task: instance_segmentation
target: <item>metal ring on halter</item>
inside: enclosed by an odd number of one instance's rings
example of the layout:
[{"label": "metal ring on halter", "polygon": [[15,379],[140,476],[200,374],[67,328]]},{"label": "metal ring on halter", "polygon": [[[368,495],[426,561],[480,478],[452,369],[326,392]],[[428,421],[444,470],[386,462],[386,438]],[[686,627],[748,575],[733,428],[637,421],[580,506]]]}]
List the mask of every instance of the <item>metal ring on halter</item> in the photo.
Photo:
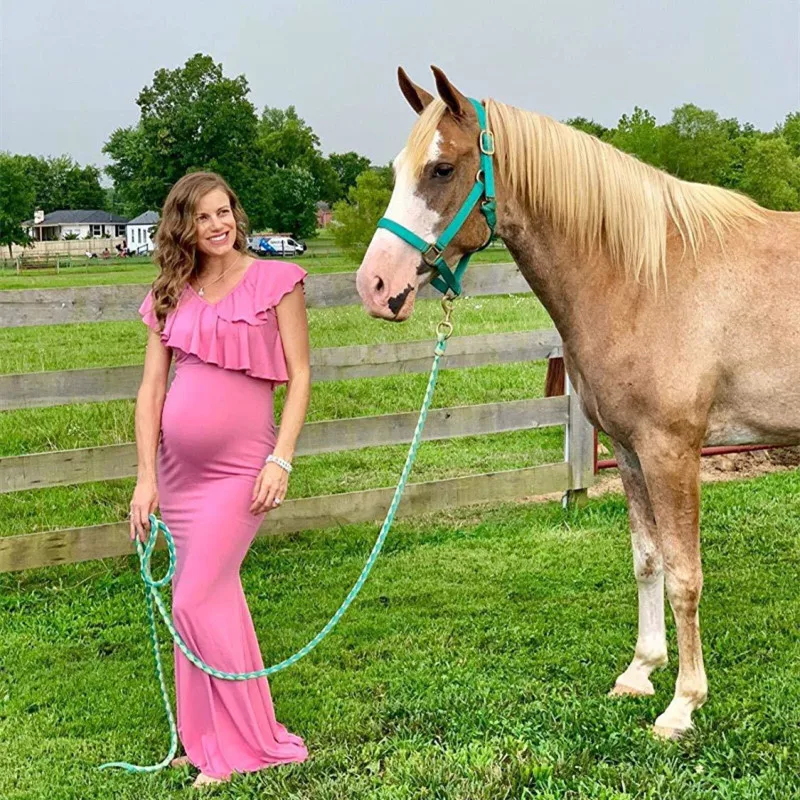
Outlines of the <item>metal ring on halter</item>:
[{"label": "metal ring on halter", "polygon": [[441,302],[442,307],[445,313],[445,318],[438,323],[436,329],[437,336],[440,336],[447,340],[450,337],[453,331],[453,324],[450,319],[453,309],[453,299],[448,297],[444,297]]},{"label": "metal ring on halter", "polygon": [[453,330],[453,323],[448,320],[443,320],[438,323],[436,330],[437,336],[441,336],[445,339],[449,339],[452,334]]},{"label": "metal ring on halter", "polygon": [[493,133],[487,129],[482,129],[479,138],[479,147],[481,152],[487,156],[491,156],[495,154],[495,143]]},{"label": "metal ring on halter", "polygon": [[437,262],[442,257],[443,251],[439,249],[435,243],[431,243],[427,249],[422,254],[422,259],[427,266],[435,268]]}]

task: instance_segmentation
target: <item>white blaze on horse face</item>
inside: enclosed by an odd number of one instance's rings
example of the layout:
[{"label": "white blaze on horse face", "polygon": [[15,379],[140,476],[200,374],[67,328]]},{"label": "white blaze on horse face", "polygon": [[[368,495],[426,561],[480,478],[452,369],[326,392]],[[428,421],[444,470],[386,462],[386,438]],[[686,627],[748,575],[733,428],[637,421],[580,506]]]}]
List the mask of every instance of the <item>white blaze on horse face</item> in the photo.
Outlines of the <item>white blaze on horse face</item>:
[{"label": "white blaze on horse face", "polygon": [[[417,286],[417,268],[421,261],[421,253],[394,233],[384,229],[378,229],[372,239],[357,276],[357,286],[362,298],[370,311],[380,316],[391,316],[395,318],[405,318],[408,313],[396,314],[389,310],[388,301],[399,297],[411,287],[409,294],[413,308],[413,293]],[[428,206],[424,198],[417,193],[418,182],[411,169],[403,149],[394,160],[395,184],[385,216],[429,242],[435,241],[441,218],[438,212]],[[438,159],[442,137],[437,131],[426,155],[426,164]]]},{"label": "white blaze on horse face", "polygon": [[[399,223],[427,241],[434,242],[440,215],[428,206],[425,200],[416,193],[418,181],[412,174],[403,149],[394,161],[395,175],[395,186],[385,216]],[[426,154],[426,165],[438,159],[441,151],[442,136],[437,130]],[[381,230],[377,233],[384,232],[393,236],[390,232]],[[399,242],[406,243],[394,236]]]}]

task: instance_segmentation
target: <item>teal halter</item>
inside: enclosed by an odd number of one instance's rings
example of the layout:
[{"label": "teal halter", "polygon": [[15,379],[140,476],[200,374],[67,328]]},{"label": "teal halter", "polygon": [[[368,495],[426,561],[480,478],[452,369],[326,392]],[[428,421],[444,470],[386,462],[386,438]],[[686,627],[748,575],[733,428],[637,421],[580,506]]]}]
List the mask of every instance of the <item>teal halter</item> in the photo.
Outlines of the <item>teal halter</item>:
[{"label": "teal halter", "polygon": [[474,252],[467,253],[460,259],[454,271],[450,269],[443,257],[444,251],[459,231],[478,202],[483,198],[480,208],[491,231],[484,245],[477,250],[483,249],[490,243],[496,223],[496,204],[492,156],[495,152],[494,136],[487,126],[486,113],[482,104],[475,99],[469,98],[477,114],[479,126],[480,169],[477,175],[475,184],[455,217],[434,243],[429,243],[407,228],[386,217],[380,219],[376,227],[391,231],[420,252],[424,263],[439,273],[431,282],[444,295],[449,290],[455,295],[461,295],[461,279]]}]

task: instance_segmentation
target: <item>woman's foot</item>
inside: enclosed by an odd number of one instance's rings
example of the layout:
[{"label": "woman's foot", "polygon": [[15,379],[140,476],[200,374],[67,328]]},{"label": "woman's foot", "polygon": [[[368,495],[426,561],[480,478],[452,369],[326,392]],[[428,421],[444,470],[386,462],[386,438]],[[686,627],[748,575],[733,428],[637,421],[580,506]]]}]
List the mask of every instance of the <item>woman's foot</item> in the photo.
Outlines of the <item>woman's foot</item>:
[{"label": "woman's foot", "polygon": [[229,781],[231,779],[223,779],[212,777],[201,772],[197,777],[193,784],[193,788],[198,788],[206,785],[224,783]]},{"label": "woman's foot", "polygon": [[171,768],[180,768],[187,765],[190,765],[191,762],[189,761],[188,756],[184,755],[173,759],[170,763]]}]

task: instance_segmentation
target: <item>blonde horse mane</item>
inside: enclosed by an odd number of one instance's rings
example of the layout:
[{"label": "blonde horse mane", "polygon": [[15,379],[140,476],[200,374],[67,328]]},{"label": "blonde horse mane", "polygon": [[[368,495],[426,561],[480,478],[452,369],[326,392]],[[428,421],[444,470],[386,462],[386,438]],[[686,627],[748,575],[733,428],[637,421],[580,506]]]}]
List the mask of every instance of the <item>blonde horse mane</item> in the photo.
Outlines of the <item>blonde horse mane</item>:
[{"label": "blonde horse mane", "polygon": [[[489,99],[486,103],[488,124],[495,136],[497,172],[519,203],[533,214],[544,214],[560,232],[590,253],[598,245],[614,264],[622,266],[629,278],[655,286],[667,275],[667,231],[670,218],[695,257],[705,240],[708,227],[723,241],[723,234],[741,222],[764,220],[764,209],[742,194],[719,187],[680,180],[625,153],[595,137],[540,114],[524,111]],[[435,98],[420,115],[409,137],[404,156],[416,176],[422,172],[428,148],[447,106]]]}]

